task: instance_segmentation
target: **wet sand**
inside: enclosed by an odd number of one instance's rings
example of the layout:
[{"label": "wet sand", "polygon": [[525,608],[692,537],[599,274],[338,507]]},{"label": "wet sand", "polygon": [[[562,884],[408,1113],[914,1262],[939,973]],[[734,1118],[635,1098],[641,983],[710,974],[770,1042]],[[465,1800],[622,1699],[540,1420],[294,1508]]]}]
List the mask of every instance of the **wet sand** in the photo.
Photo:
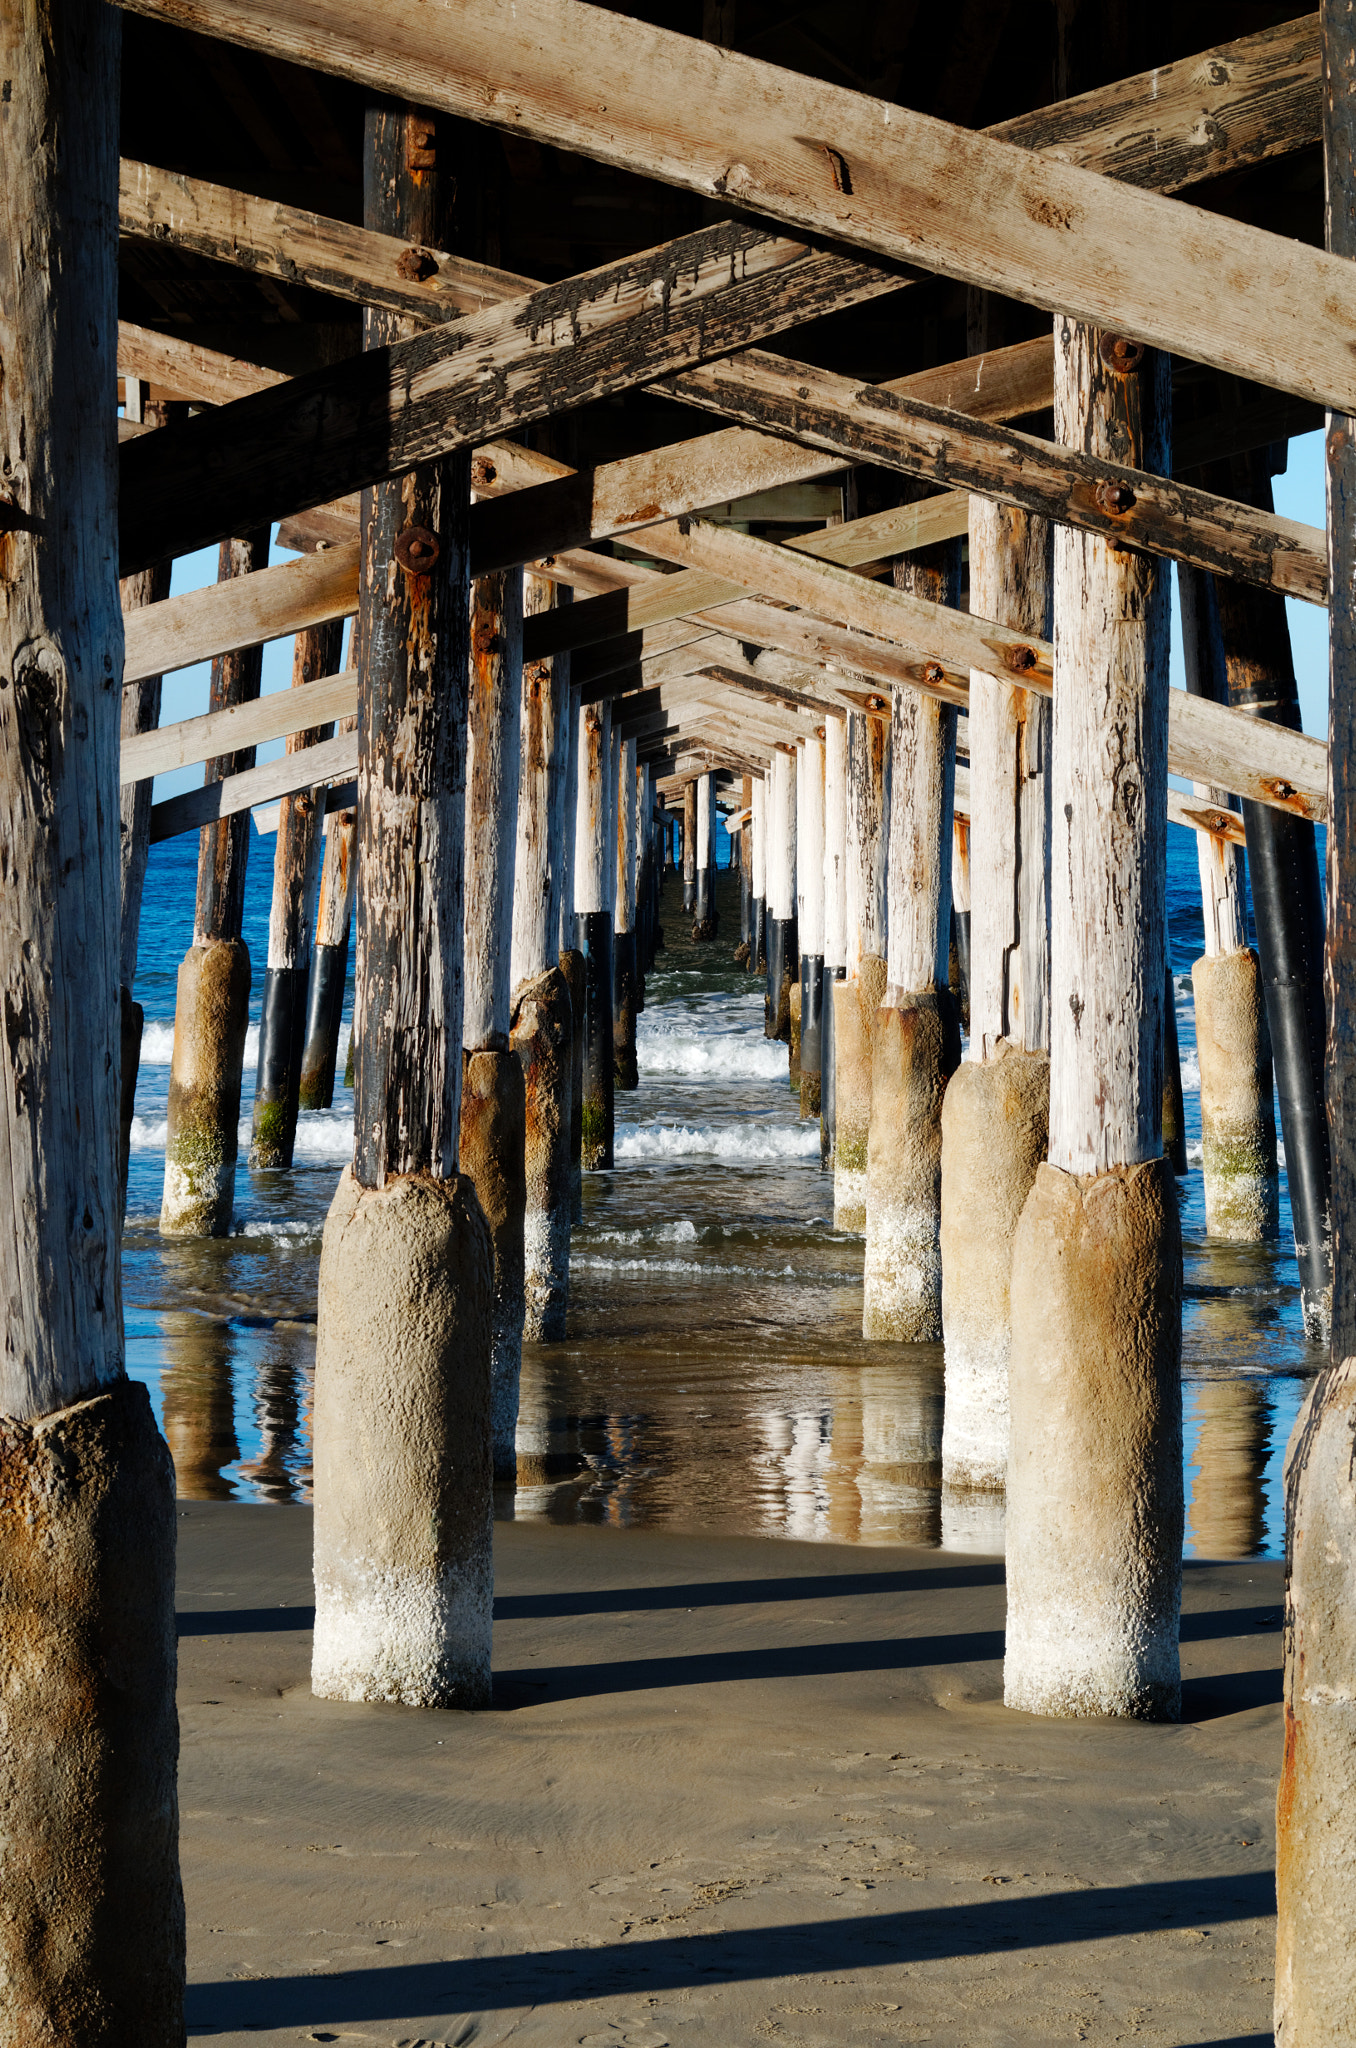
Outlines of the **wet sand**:
[{"label": "wet sand", "polygon": [[1201,2047],[1271,2041],[1272,1807],[1280,1744],[1281,1565],[1260,1560],[1185,1567],[1182,1726],[1042,1722],[1001,1708],[1002,1562],[944,1551],[520,1522],[496,1527],[496,1706],[480,1716],[315,1702],[309,1693],[310,1510],[181,1501],[180,1560],[183,1861],[188,1910],[191,2038],[233,2043],[520,2044],[877,2043],[1137,2042]]}]

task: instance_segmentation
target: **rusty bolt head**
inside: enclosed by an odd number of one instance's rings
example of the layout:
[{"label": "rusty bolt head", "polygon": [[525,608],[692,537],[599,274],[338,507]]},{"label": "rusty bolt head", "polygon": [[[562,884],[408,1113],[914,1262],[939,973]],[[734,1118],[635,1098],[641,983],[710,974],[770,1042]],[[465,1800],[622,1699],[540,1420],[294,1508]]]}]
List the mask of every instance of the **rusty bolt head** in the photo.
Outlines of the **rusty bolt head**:
[{"label": "rusty bolt head", "polygon": [[1099,345],[1099,355],[1106,368],[1119,375],[1129,375],[1139,367],[1145,352],[1143,346],[1125,336],[1105,334],[1101,338]]},{"label": "rusty bolt head", "polygon": [[422,282],[437,273],[438,267],[436,259],[428,250],[412,247],[402,251],[396,262],[397,273],[404,280]]},{"label": "rusty bolt head", "polygon": [[1098,506],[1108,513],[1122,515],[1132,510],[1136,502],[1135,492],[1128,484],[1105,481],[1097,487],[1095,495]]},{"label": "rusty bolt head", "polygon": [[436,536],[426,528],[411,526],[403,530],[395,540],[393,550],[397,562],[410,576],[430,573],[440,557],[440,545]]},{"label": "rusty bolt head", "polygon": [[471,480],[473,488],[481,489],[486,488],[494,483],[497,477],[497,467],[491,459],[483,455],[476,455],[472,462]]},{"label": "rusty bolt head", "polygon": [[1018,645],[1008,649],[1004,657],[1005,665],[1009,671],[1015,674],[1026,674],[1038,665],[1038,658],[1034,649],[1026,645]]},{"label": "rusty bolt head", "polygon": [[922,674],[924,682],[931,687],[939,687],[946,681],[946,673],[944,667],[936,661],[929,661],[924,667]]},{"label": "rusty bolt head", "polygon": [[878,695],[872,695],[868,701],[868,709],[874,712],[884,712],[888,707],[886,699]]}]

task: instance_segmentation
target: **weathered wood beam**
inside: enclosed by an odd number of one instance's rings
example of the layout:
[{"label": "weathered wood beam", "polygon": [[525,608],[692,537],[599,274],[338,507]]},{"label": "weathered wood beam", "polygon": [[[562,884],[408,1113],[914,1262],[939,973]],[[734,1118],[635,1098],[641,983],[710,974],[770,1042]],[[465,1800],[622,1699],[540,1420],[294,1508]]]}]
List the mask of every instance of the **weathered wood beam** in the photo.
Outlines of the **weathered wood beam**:
[{"label": "weathered wood beam", "polygon": [[[1097,174],[1088,163],[1112,169],[1126,129],[1060,136],[1050,112],[1039,152],[809,78],[752,57],[571,0],[457,0],[374,16],[356,0],[311,0],[282,14],[263,0],[132,0],[136,10],[402,95],[414,94],[443,110],[697,192],[890,261],[915,264],[1345,410],[1356,408],[1356,366],[1348,343],[1356,316],[1356,285],[1341,259]],[[1211,159],[1208,80],[1198,58],[1158,71],[1174,132],[1200,130],[1195,162]],[[1255,155],[1269,154],[1280,138],[1254,132]],[[1145,98],[1145,128],[1162,121],[1159,100]],[[1259,130],[1267,130],[1274,105],[1253,103]],[[1109,113],[1122,106],[1120,85],[1101,96]],[[1134,157],[1147,164],[1153,149],[1141,143]]]},{"label": "weathered wood beam", "polygon": [[151,778],[220,755],[227,755],[354,715],[357,708],[357,673],[349,670],[124,739],[121,750],[120,780],[123,784]]},{"label": "weathered wood beam", "polygon": [[119,232],[224,262],[435,325],[483,309],[532,289],[532,281],[395,237],[125,158],[120,163]]},{"label": "weathered wood beam", "polygon": [[134,376],[190,403],[219,406],[289,382],[284,374],[185,339],[121,320],[118,329],[118,367],[120,376]]},{"label": "weathered wood beam", "polygon": [[124,683],[127,687],[147,676],[165,673],[353,614],[357,605],[359,550],[356,542],[255,572],[250,575],[163,600],[160,604],[124,614],[126,649]]},{"label": "weathered wood beam", "polygon": [[725,362],[707,365],[683,378],[684,398],[747,425],[818,446],[846,461],[871,463],[972,492],[1114,540],[1321,605],[1327,600],[1326,538],[1322,530],[997,425],[969,420],[959,411],[931,406],[760,351],[747,351]]},{"label": "weathered wood beam", "polygon": [[302,753],[292,754],[170,798],[152,807],[150,837],[152,843],[232,816],[317,784],[357,774],[358,740],[356,731],[338,736]]},{"label": "weathered wood beam", "polygon": [[900,280],[876,266],[848,261],[741,223],[724,223],[405,340],[374,349],[120,446],[123,573],[173,551],[183,552],[257,521],[326,501],[535,420],[625,389],[798,323],[896,289]]}]

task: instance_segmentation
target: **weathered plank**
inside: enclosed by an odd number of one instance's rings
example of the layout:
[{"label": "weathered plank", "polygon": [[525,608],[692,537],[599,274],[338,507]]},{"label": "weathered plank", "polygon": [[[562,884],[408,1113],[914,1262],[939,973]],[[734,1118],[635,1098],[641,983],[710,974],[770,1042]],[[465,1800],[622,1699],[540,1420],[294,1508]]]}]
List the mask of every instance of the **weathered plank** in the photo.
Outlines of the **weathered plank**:
[{"label": "weathered plank", "polygon": [[152,844],[206,824],[233,817],[318,783],[356,775],[358,764],[358,737],[356,732],[340,735],[301,755],[285,755],[279,759],[183,793],[152,806],[150,836]]},{"label": "weathered plank", "polygon": [[357,705],[358,682],[356,670],[348,670],[125,739],[122,744],[120,781],[125,784],[147,779],[220,754],[232,754],[355,713]]},{"label": "weathered plank", "polygon": [[895,468],[938,485],[957,486],[1061,523],[1322,605],[1328,596],[1326,546],[1323,531],[1114,462],[843,377],[755,350],[690,373],[682,380],[685,398],[759,430],[814,444],[844,460]]},{"label": "weathered plank", "polygon": [[[1334,406],[1356,406],[1356,367],[1348,344],[1356,313],[1356,285],[1342,260],[1098,174],[1087,163],[1113,168],[1124,129],[1065,139],[1066,162],[1051,154],[1053,115],[1041,153],[905,109],[573,0],[461,0],[373,17],[354,0],[311,0],[281,17],[262,0],[134,0],[136,9],[352,78],[378,90],[414,92],[442,109],[734,204],[805,234],[831,236],[885,260],[916,264]],[[1200,59],[1160,70],[1163,94],[1147,102],[1145,127],[1192,131],[1203,117]],[[1253,152],[1270,115],[1254,101]]]},{"label": "weathered plank", "polygon": [[[203,827],[199,853],[194,931],[195,947],[213,940],[239,940],[242,933],[244,890],[249,850],[248,823],[233,814],[219,813],[215,821]],[[218,657],[212,662],[209,701],[211,711],[218,713],[260,697],[263,647],[255,645]],[[225,584],[251,576],[268,561],[269,533],[267,526],[221,544],[218,559],[218,583]],[[254,748],[247,743],[206,759],[204,783],[221,780],[254,767]]]},{"label": "weathered plank", "polygon": [[742,223],[724,223],[405,340],[394,341],[121,446],[121,548],[125,573],[174,548],[185,551],[249,522],[312,506],[526,424],[896,288],[899,280],[878,266],[854,263]]},{"label": "weathered plank", "polygon": [[222,405],[289,382],[283,373],[233,357],[188,340],[120,320],[118,332],[118,372],[164,388],[177,399],[201,404]]},{"label": "weathered plank", "polygon": [[362,301],[425,324],[441,323],[504,301],[532,288],[530,280],[389,235],[125,158],[120,163],[119,224],[120,232],[338,296]]},{"label": "weathered plank", "polygon": [[248,576],[169,598],[143,611],[128,612],[125,623],[127,650],[124,685],[293,634],[356,612],[359,550],[356,542],[255,572]]}]

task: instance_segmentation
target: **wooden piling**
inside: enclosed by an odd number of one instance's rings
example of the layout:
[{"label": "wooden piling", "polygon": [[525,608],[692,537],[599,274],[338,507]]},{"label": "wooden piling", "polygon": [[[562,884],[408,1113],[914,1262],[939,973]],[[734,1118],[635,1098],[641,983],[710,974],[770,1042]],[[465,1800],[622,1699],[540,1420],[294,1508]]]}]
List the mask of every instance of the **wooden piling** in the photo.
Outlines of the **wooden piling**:
[{"label": "wooden piling", "polygon": [[[1356,1296],[1350,1253],[1356,1206],[1352,1107],[1356,1089],[1356,906],[1351,880],[1356,831],[1356,419],[1334,413],[1327,430],[1328,540],[1330,570],[1328,878],[1326,964],[1331,1010],[1326,1082],[1332,1141],[1334,1276],[1328,1364],[1311,1389],[1292,1437],[1286,1460],[1287,1560],[1283,1760],[1277,1799],[1277,1919],[1275,2035],[1280,2048],[1313,2048],[1350,2041],[1356,2028],[1356,1947],[1352,1940],[1356,1853],[1356,1462],[1353,1458],[1353,1399],[1356,1395]],[[1332,253],[1356,260],[1356,5],[1353,0],[1322,0],[1327,241]]]},{"label": "wooden piling", "polygon": [[[489,1705],[492,1571],[491,1338],[492,1248],[479,1200],[458,1172],[463,1030],[463,873],[470,609],[468,545],[470,457],[459,454],[363,492],[358,626],[359,724],[355,1152],[327,1218],[321,1256],[314,1415],[316,1613],[311,1684],[319,1696],[462,1707]],[[447,138],[427,116],[389,101],[371,101],[365,114],[364,223],[432,248],[449,242]],[[394,315],[365,310],[364,344],[379,347],[393,334]]]},{"label": "wooden piling", "polygon": [[[250,1161],[258,1169],[287,1169],[292,1164],[305,1052],[313,925],[323,844],[327,790],[323,785],[282,798],[279,812],[267,965],[264,982]],[[295,688],[338,671],[342,649],[342,621],[334,621],[295,636],[292,684]],[[299,752],[333,736],[332,724],[288,736],[287,754]]]},{"label": "wooden piling", "polygon": [[[1008,1625],[1004,1695],[1009,1704],[1043,1714],[1176,1719],[1180,1700],[1178,1642],[1183,1500],[1181,1461],[1181,1249],[1171,1165],[1161,1157],[1169,622],[1167,573],[1150,558],[1061,526],[1055,534],[1055,707],[1052,768],[1053,809],[1049,1162],[1039,1168],[1014,1238],[1012,1278],[1011,1432],[1007,1498]],[[1167,358],[1061,318],[1055,321],[1055,434],[1060,443],[1162,473],[1168,468],[1170,378]]]},{"label": "wooden piling", "polygon": [[830,716],[825,724],[824,938],[824,987],[822,1009],[821,1073],[821,1165],[833,1173],[836,1124],[835,988],[845,978],[847,950],[847,721],[845,716]]},{"label": "wooden piling", "polygon": [[771,756],[766,880],[768,909],[766,956],[765,1035],[789,1044],[791,1039],[790,990],[799,955],[795,921],[796,897],[796,764],[794,750],[779,745]]},{"label": "wooden piling", "polygon": [[[351,921],[356,873],[356,809],[348,808],[328,814],[325,827],[308,991],[299,1106],[308,1110],[332,1106],[337,1064],[337,1054],[347,982]],[[356,728],[355,719],[343,722],[339,729]]]},{"label": "wooden piling", "polygon": [[0,956],[6,1022],[0,1112],[6,1191],[0,1238],[6,1340],[0,1353],[0,1654],[5,1674],[0,1800],[4,1813],[4,1911],[0,1915],[0,2029],[11,2042],[132,2042],[174,2048],[183,2042],[184,1917],[177,1844],[173,1472],[144,1387],[125,1377],[119,1242],[119,720],[124,645],[117,578],[116,372],[119,16],[93,0],[0,9],[0,278],[0,445],[4,478],[0,536],[0,783],[5,881]]},{"label": "wooden piling", "polygon": [[[948,983],[956,715],[953,707],[911,689],[899,689],[892,700],[886,990],[873,1026],[871,1123],[868,1143],[863,1335],[905,1342],[934,1341],[942,1335],[940,1228],[941,1108],[948,1080],[960,1059],[959,1019]],[[953,607],[959,599],[959,544],[946,543],[905,558],[894,567],[898,585]]]},{"label": "wooden piling", "polygon": [[579,716],[578,773],[574,861],[575,945],[584,960],[580,1156],[584,1172],[610,1169],[613,1163],[614,1109],[612,910],[615,887],[615,854],[609,834],[612,743],[610,704],[605,701],[582,707]]},{"label": "wooden piling", "polygon": [[878,700],[876,713],[850,712],[847,723],[847,772],[846,973],[843,988],[835,990],[835,1103],[836,1121],[834,1199],[835,1228],[865,1232],[874,1022],[886,983],[887,882],[890,791],[890,726],[886,701]]},{"label": "wooden piling", "polygon": [[636,1022],[638,989],[637,918],[637,879],[638,833],[635,738],[620,741],[614,865],[613,1013],[614,1086],[633,1092],[639,1084],[636,1054]]},{"label": "wooden piling", "polygon": [[[165,1236],[226,1236],[232,1222],[242,1069],[249,1008],[251,964],[241,933],[251,822],[249,812],[238,812],[201,829],[193,945],[179,971],[167,1119],[166,1164],[160,1227]],[[215,659],[211,668],[210,709],[216,711],[259,697],[263,649],[257,646]],[[217,579],[224,583],[266,567],[269,548],[268,528],[239,539],[221,543]],[[203,781],[213,782],[254,767],[254,747],[207,761]]]},{"label": "wooden piling", "polygon": [[682,849],[683,911],[687,915],[695,914],[697,881],[697,788],[695,782],[687,784],[683,793]]},{"label": "wooden piling", "polygon": [[820,1119],[824,986],[824,918],[825,777],[823,737],[811,734],[800,745],[797,773],[798,812],[797,861],[798,975],[801,995],[799,1104],[801,1118]]},{"label": "wooden piling", "polygon": [[716,896],[716,882],[718,870],[718,814],[716,798],[716,779],[712,773],[701,775],[696,785],[696,841],[693,940],[700,943],[715,941],[719,924]]},{"label": "wooden piling", "polygon": [[766,843],[769,783],[767,776],[753,778],[751,802],[751,817],[749,822],[751,887],[749,958],[746,964],[749,974],[767,973]]}]

